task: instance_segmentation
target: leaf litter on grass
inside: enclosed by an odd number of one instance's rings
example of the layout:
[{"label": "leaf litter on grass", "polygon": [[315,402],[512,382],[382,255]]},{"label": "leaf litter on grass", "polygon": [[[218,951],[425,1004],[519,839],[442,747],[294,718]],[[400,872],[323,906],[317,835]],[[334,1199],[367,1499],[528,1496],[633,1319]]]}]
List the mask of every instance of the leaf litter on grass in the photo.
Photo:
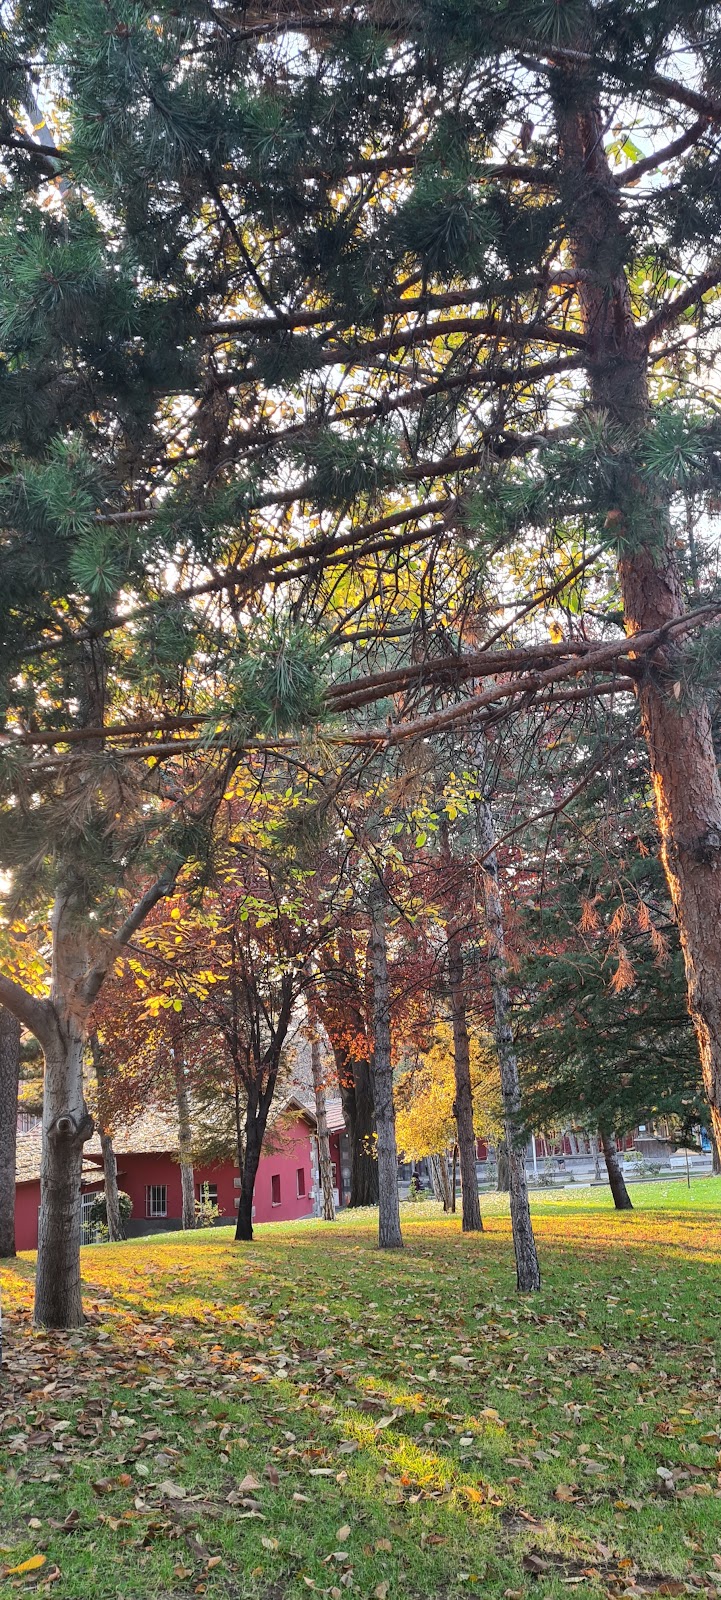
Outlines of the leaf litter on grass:
[{"label": "leaf litter on grass", "polygon": [[82,1258],[91,1321],[74,1335],[46,1335],[30,1327],[27,1262],[3,1276],[12,1307],[7,1361],[14,1390],[2,1396],[3,1592],[32,1589],[72,1600],[147,1600],[160,1594],[222,1596],[349,1592],[369,1597],[387,1585],[386,1599],[475,1593],[551,1596],[577,1586],[613,1595],[703,1593],[715,1600],[721,1571],[719,1395],[712,1357],[719,1210],[700,1238],[693,1213],[657,1212],[623,1235],[612,1212],[590,1206],[536,1217],[546,1276],[542,1296],[522,1302],[513,1295],[506,1218],[494,1217],[484,1239],[469,1240],[429,1213],[406,1224],[407,1250],[392,1268],[377,1254],[367,1218],[329,1231],[266,1229],[253,1253],[239,1253],[224,1234],[95,1248]]}]

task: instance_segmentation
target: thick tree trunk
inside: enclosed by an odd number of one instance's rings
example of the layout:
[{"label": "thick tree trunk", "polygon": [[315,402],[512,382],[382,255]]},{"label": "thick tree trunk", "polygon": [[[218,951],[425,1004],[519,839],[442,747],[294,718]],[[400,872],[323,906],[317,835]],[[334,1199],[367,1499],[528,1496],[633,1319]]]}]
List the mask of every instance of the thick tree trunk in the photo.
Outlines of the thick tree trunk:
[{"label": "thick tree trunk", "polygon": [[351,1169],[349,1207],[371,1206],[379,1203],[379,1183],[378,1164],[375,1153],[376,1139],[376,1123],[373,1093],[373,1076],[371,1063],[364,1060],[354,1060],[348,1064],[352,1077],[352,1109],[347,1123],[350,1143]]},{"label": "thick tree trunk", "polygon": [[379,1198],[379,1248],[401,1248],[403,1243],[401,1232],[398,1187],[398,1161],[395,1132],[391,1054],[390,997],[385,928],[385,891],[379,882],[372,886],[369,899],[371,919],[371,963],[373,983],[373,1022],[374,1026],[373,1093],[376,1120]]},{"label": "thick tree trunk", "polygon": [[0,1257],[11,1257],[15,1255],[15,1224],[16,1142],[20,1064],[20,1025],[16,1018],[4,1008],[0,1008]]},{"label": "thick tree trunk", "polygon": [[181,1189],[181,1205],[182,1227],[185,1231],[194,1229],[196,1224],[194,1174],[191,1151],[192,1145],[192,1133],[190,1115],[190,1104],[186,1071],[181,1048],[177,1046],[171,1051],[178,1118]]},{"label": "thick tree trunk", "polygon": [[117,1162],[111,1135],[101,1128],[100,1138],[103,1161],[106,1210],[106,1219],[109,1242],[114,1243],[122,1241],[125,1235],[120,1208],[117,1174]]},{"label": "thick tree trunk", "polygon": [[447,928],[448,971],[454,1047],[455,1099],[454,1104],[461,1177],[462,1231],[483,1231],[483,1226],[480,1209],[476,1161],[476,1140],[473,1122],[473,1108],[470,1063],[470,1045],[467,1025],[462,944],[459,932],[454,922],[450,921]]},{"label": "thick tree trunk", "polygon": [[600,1134],[609,1183],[616,1210],[628,1210],[633,1209],[632,1202],[626,1186],[614,1139],[604,1129]]},{"label": "thick tree trunk", "polygon": [[81,1208],[80,1199],[84,1142],[93,1134],[93,1123],[84,1101],[83,1084],[84,1036],[69,1017],[63,1027],[58,1027],[55,1045],[46,1047],[45,1062],[40,1216],[35,1299],[35,1322],[53,1328],[71,1328],[83,1323],[80,1274]]},{"label": "thick tree trunk", "polygon": [[326,1222],[335,1220],[335,1206],[332,1167],[326,1109],[326,1102],[320,1046],[317,1030],[314,1029],[311,1040],[311,1065],[316,1111],[316,1133],[318,1152],[319,1172],[323,1205],[323,1218]]},{"label": "thick tree trunk", "polygon": [[486,801],[479,806],[479,832],[483,858],[483,879],[489,962],[494,1008],[494,1033],[499,1062],[505,1138],[509,1167],[510,1209],[517,1273],[517,1286],[520,1292],[538,1291],[541,1286],[540,1272],[530,1214],[525,1166],[525,1148],[519,1147],[520,1125],[520,1087],[518,1069],[511,1031],[504,929],[492,817]]},{"label": "thick tree trunk", "polygon": [[[650,758],[663,863],[678,923],[685,964],[689,1009],[698,1040],[704,1083],[716,1135],[721,1140],[721,857],[721,788],[708,706],[699,694],[688,707],[674,698],[674,646],[670,639],[639,678],[638,697]],[[567,210],[566,224],[579,274],[579,295],[588,347],[587,367],[593,404],[630,444],[649,422],[648,341],[637,326],[624,267],[629,248],[620,213],[618,192],[604,149],[604,114],[580,65],[553,73],[550,83],[554,98]],[[619,567],[627,632],[672,624],[686,609],[668,506],[653,500],[630,468],[625,483],[613,493],[608,508],[623,544]]]}]

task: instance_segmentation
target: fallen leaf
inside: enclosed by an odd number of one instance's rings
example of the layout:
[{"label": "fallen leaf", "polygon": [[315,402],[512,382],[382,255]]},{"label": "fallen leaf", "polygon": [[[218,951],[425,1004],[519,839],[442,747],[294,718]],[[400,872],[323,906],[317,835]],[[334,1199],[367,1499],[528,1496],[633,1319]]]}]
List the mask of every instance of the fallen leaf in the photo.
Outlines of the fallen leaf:
[{"label": "fallen leaf", "polygon": [[249,1473],[243,1479],[238,1486],[239,1492],[244,1493],[250,1491],[261,1489],[261,1484],[259,1480]]},{"label": "fallen leaf", "polygon": [[273,1551],[277,1550],[279,1547],[279,1542],[276,1538],[268,1536],[262,1536],[261,1543],[266,1550]]},{"label": "fallen leaf", "polygon": [[375,1588],[373,1592],[374,1600],[387,1600],[389,1589],[389,1581],[381,1581]]},{"label": "fallen leaf", "polygon": [[167,1498],[172,1498],[183,1499],[186,1495],[186,1491],[183,1486],[175,1483],[171,1480],[163,1480],[158,1486],[159,1492]]},{"label": "fallen leaf", "polygon": [[350,1525],[343,1525],[337,1530],[336,1537],[339,1543],[339,1544],[345,1542],[350,1535],[351,1531]]},{"label": "fallen leaf", "polygon": [[561,1502],[566,1502],[570,1503],[574,1501],[576,1497],[572,1486],[559,1484],[554,1491],[554,1498]]},{"label": "fallen leaf", "polygon": [[33,1572],[38,1570],[44,1566],[47,1558],[43,1555],[36,1555],[15,1566],[8,1569],[8,1575],[13,1574],[23,1574]]}]

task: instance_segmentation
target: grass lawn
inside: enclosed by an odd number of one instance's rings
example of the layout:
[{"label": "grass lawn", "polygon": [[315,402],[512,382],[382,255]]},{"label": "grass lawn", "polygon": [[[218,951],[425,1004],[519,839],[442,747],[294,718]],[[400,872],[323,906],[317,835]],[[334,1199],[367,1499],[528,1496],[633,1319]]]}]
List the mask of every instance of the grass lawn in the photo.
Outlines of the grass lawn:
[{"label": "grass lawn", "polygon": [[88,1327],[60,1337],[31,1328],[32,1260],[26,1256],[1,1272],[6,1343],[0,1407],[0,1596],[33,1589],[61,1600],[182,1600],[193,1595],[299,1600],[310,1593],[394,1600],[490,1595],[502,1600],[557,1600],[577,1587],[585,1595],[721,1593],[721,1389],[716,1363],[720,1323],[721,1179],[634,1187],[634,1213],[616,1215],[603,1191],[582,1189],[537,1195],[533,1206],[544,1280],[541,1296],[517,1298],[506,1199],[485,1197],[486,1232],[468,1238],[431,1203],[403,1206],[404,1252],[380,1255],[371,1212],[344,1217],[334,1225],[312,1223],[259,1227],[253,1246],[234,1246],[230,1229],[87,1249],[82,1253]]}]

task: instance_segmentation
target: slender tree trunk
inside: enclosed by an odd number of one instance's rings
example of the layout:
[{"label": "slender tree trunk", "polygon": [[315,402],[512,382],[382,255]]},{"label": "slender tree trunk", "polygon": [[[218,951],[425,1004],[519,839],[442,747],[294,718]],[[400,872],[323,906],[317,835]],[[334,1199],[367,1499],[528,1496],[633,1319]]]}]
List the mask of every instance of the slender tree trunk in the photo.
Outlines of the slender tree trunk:
[{"label": "slender tree trunk", "polygon": [[601,1130],[601,1139],[609,1183],[616,1210],[628,1210],[633,1209],[632,1202],[625,1182],[614,1139],[605,1130]]},{"label": "slender tree trunk", "polygon": [[74,1328],[83,1323],[80,1271],[81,1210],[80,1199],[84,1142],[93,1134],[93,1123],[85,1104],[83,1086],[84,1035],[69,1017],[63,1027],[58,1027],[55,1045],[46,1049],[45,1060],[41,1194],[35,1300],[35,1322],[53,1328]]},{"label": "slender tree trunk", "polygon": [[398,1161],[395,1132],[391,1054],[390,1010],[390,990],[387,961],[385,922],[385,892],[380,882],[372,885],[369,899],[371,918],[371,962],[373,982],[373,1020],[374,1026],[373,1093],[376,1120],[379,1194],[379,1247],[386,1248],[402,1248],[398,1188]]},{"label": "slender tree trunk", "polygon": [[497,1192],[507,1193],[510,1189],[510,1168],[506,1141],[502,1138],[496,1146],[497,1166]]},{"label": "slender tree trunk", "polygon": [[328,1221],[335,1221],[335,1208],[332,1167],[326,1109],[326,1102],[320,1046],[317,1030],[314,1027],[311,1040],[311,1066],[315,1098],[316,1116],[316,1131],[320,1179],[323,1201],[323,1220]]},{"label": "slender tree trunk", "polygon": [[[699,693],[689,705],[676,701],[673,690],[677,675],[674,646],[669,640],[639,679],[638,698],[650,758],[663,863],[678,923],[685,964],[689,1009],[698,1040],[704,1083],[717,1138],[721,1138],[721,788],[708,704]],[[648,343],[642,329],[637,328],[625,269],[629,249],[620,214],[618,192],[604,148],[605,115],[596,99],[592,77],[578,64],[566,70],[555,69],[549,81],[554,101],[567,209],[566,226],[579,272],[579,295],[588,350],[587,368],[593,405],[631,446],[649,422]],[[648,493],[630,466],[624,480],[619,460],[619,483],[607,505],[622,543],[619,570],[627,632],[672,624],[686,609],[668,504]]]},{"label": "slender tree trunk", "polygon": [[106,1215],[106,1221],[109,1242],[114,1243],[124,1239],[125,1235],[120,1208],[117,1174],[117,1164],[112,1137],[107,1127],[106,1090],[106,1080],[102,1049],[97,1033],[92,1033],[90,1043],[97,1084],[98,1114],[98,1123],[103,1161]]},{"label": "slender tree trunk", "polygon": [[103,1161],[107,1230],[109,1242],[114,1243],[122,1241],[125,1237],[120,1206],[117,1173],[117,1162],[112,1137],[106,1130],[100,1129],[100,1138]]},{"label": "slender tree trunk", "polygon": [[181,1047],[177,1044],[171,1052],[174,1077],[176,1102],[178,1116],[180,1165],[182,1208],[182,1226],[184,1230],[194,1229],[196,1224],[194,1172],[191,1153],[192,1143],[192,1134],[187,1076]]},{"label": "slender tree trunk", "polygon": [[249,1109],[246,1120],[245,1141],[245,1156],[242,1175],[235,1236],[236,1242],[251,1242],[253,1238],[253,1222],[252,1218],[254,1189],[260,1159],[262,1144],[262,1135],[259,1128],[257,1115]]},{"label": "slender tree trunk", "polygon": [[721,1157],[719,1153],[719,1146],[715,1134],[715,1132],[712,1128],[711,1138],[712,1148],[712,1175],[717,1176],[721,1175]]},{"label": "slender tree trunk", "polygon": [[601,1175],[600,1164],[600,1158],[599,1141],[601,1137],[600,1131],[597,1132],[593,1142],[594,1168],[594,1176],[596,1180],[600,1180]]},{"label": "slender tree trunk", "polygon": [[0,1008],[0,1257],[11,1257],[15,1255],[15,1198],[16,1176],[16,1143],[20,1065],[20,1025],[16,1018],[4,1008]]},{"label": "slender tree trunk", "polygon": [[452,1160],[452,1181],[451,1208],[454,1215],[456,1212],[456,1185],[457,1173],[458,1145],[454,1142]]},{"label": "slender tree trunk", "polygon": [[462,1231],[483,1231],[480,1208],[476,1160],[476,1140],[473,1122],[473,1108],[470,1063],[470,1047],[467,1023],[464,983],[464,970],[461,938],[455,922],[450,920],[447,927],[448,973],[454,1045],[455,1099],[454,1106],[461,1175]]},{"label": "slender tree trunk", "polygon": [[494,1007],[494,1032],[499,1063],[503,1109],[504,1130],[509,1166],[510,1210],[517,1271],[517,1286],[520,1292],[537,1291],[541,1286],[540,1271],[530,1214],[525,1166],[525,1149],[519,1148],[520,1122],[520,1081],[511,1031],[504,929],[492,817],[486,801],[479,806],[480,839],[483,856],[483,880],[490,973]]}]

